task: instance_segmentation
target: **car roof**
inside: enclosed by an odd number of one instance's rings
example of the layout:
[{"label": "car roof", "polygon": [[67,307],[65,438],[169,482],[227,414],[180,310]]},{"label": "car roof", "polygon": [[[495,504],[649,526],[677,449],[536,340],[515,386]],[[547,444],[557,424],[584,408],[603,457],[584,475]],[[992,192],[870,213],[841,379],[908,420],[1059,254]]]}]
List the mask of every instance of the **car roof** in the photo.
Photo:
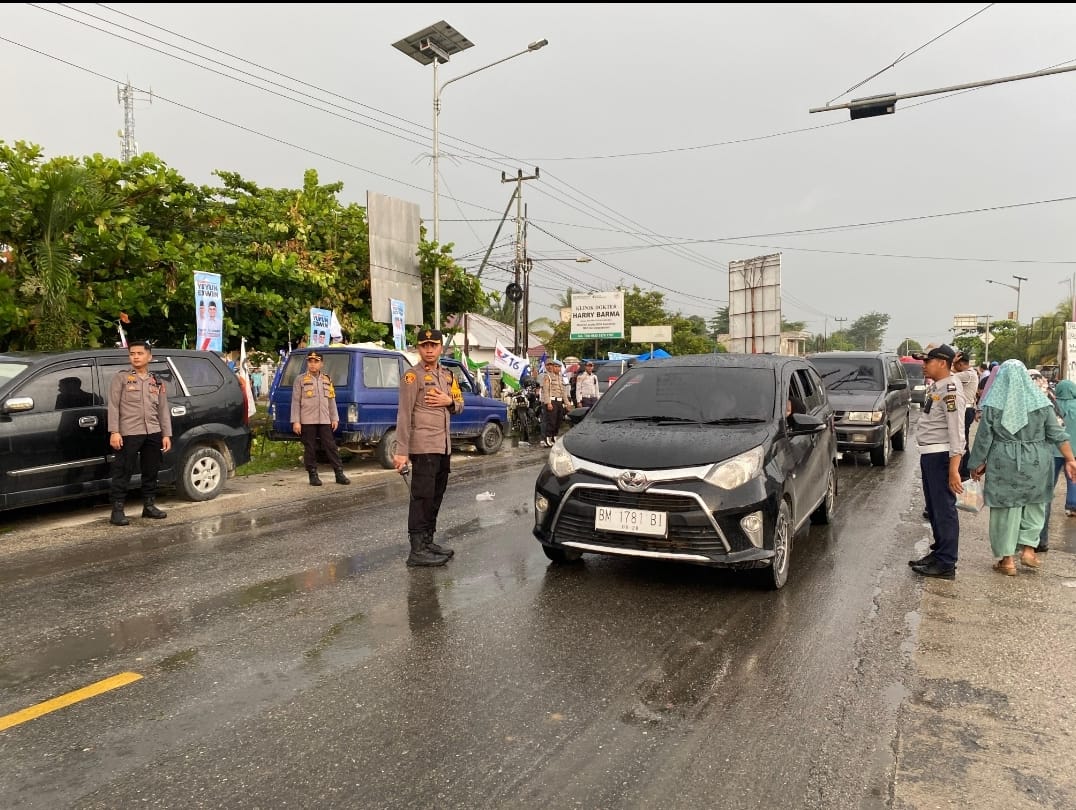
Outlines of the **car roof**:
[{"label": "car roof", "polygon": [[[130,355],[127,348],[90,348],[48,352],[34,352],[12,351],[0,354],[0,362],[7,360],[34,364],[43,361],[84,358],[88,357],[117,358],[126,358]],[[164,347],[155,347],[152,352],[176,356],[204,356],[211,355],[219,358],[219,353],[212,351],[185,349],[176,349]]]},{"label": "car roof", "polygon": [[635,369],[655,367],[697,367],[701,368],[712,367],[765,368],[777,369],[789,364],[803,364],[803,358],[788,355],[733,353],[709,353],[692,355],[680,355],[667,358],[654,358],[634,364],[630,368]]},{"label": "car roof", "polygon": [[833,357],[862,358],[875,358],[885,356],[896,356],[894,352],[882,351],[844,351],[832,350],[834,351],[817,352],[806,355],[806,359]]}]

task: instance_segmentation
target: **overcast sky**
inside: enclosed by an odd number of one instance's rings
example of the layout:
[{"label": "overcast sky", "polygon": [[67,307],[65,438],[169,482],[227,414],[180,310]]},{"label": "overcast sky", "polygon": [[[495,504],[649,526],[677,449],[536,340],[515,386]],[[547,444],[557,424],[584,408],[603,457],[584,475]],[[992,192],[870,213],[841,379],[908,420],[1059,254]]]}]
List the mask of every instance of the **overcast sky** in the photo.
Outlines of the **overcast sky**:
[{"label": "overcast sky", "polygon": [[[1067,298],[1076,264],[1076,151],[1076,72],[901,102],[895,115],[850,122],[847,111],[809,114],[810,108],[879,93],[909,93],[1035,71],[1076,62],[1076,4],[750,5],[494,4],[26,5],[8,4],[0,37],[5,112],[0,139],[38,143],[51,155],[120,154],[117,83],[129,79],[139,92],[135,132],[140,152],[153,152],[191,181],[212,184],[214,170],[235,171],[261,186],[300,188],[304,170],[315,167],[323,183],[342,181],[344,201],[365,204],[367,190],[417,202],[425,222],[432,220],[432,71],[393,49],[392,43],[443,19],[475,44],[438,69],[440,83],[549,39],[547,46],[445,87],[441,117],[441,234],[465,265],[476,267],[512,194],[500,173],[540,168],[541,179],[525,183],[530,254],[535,260],[595,256],[589,264],[537,260],[532,278],[531,318],[547,315],[566,288],[604,290],[623,284],[664,292],[669,309],[709,318],[728,301],[728,261],[782,252],[784,317],[822,333],[874,310],[891,314],[888,348],[909,336],[923,343],[947,340],[954,313],[1001,314],[1016,309],[1017,291],[985,281],[1021,282],[1020,317],[1025,324]],[[501,232],[493,262],[507,268],[513,258],[514,223]],[[509,272],[493,266],[482,277],[489,289],[504,289]],[[895,66],[850,93],[845,91],[904,56]]]}]

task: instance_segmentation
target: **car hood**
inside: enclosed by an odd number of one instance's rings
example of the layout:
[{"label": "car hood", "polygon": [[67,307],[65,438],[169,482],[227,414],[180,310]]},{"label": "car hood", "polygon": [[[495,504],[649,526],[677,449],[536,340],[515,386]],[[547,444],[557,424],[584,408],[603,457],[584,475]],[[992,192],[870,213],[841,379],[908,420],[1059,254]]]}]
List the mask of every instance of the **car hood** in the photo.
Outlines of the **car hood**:
[{"label": "car hood", "polygon": [[585,419],[563,436],[563,446],[572,455],[595,463],[629,469],[663,469],[705,465],[725,460],[765,443],[774,426],[766,423],[730,427],[707,425],[657,425],[639,422],[602,423]]},{"label": "car hood", "polygon": [[882,410],[884,405],[884,393],[872,391],[853,391],[845,392],[838,390],[826,392],[830,403],[835,410],[844,411],[865,411]]}]

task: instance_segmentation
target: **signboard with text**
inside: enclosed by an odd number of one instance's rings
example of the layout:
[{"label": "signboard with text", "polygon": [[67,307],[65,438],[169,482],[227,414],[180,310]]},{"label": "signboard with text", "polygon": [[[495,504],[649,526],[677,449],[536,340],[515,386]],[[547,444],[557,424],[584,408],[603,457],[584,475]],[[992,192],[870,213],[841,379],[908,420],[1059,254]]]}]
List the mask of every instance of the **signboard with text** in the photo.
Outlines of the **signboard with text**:
[{"label": "signboard with text", "polygon": [[571,294],[571,313],[570,340],[597,339],[622,339],[624,335],[624,294],[622,290],[608,292],[576,293]]}]

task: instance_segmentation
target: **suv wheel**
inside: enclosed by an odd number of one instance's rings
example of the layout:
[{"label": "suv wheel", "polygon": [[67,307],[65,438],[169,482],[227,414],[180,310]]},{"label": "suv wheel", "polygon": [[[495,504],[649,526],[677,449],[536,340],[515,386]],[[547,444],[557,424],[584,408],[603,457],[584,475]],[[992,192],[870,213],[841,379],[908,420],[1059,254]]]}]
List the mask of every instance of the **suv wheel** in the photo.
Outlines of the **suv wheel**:
[{"label": "suv wheel", "polygon": [[477,452],[484,455],[489,455],[497,452],[500,448],[503,441],[503,433],[499,424],[495,422],[489,422],[484,427],[476,440],[475,445]]},{"label": "suv wheel", "polygon": [[576,562],[580,560],[582,556],[582,551],[575,549],[571,549],[558,546],[552,546],[542,545],[543,551],[549,560],[561,564],[567,564]]},{"label": "suv wheel", "polygon": [[908,433],[908,429],[909,423],[907,418],[905,423],[899,432],[893,435],[892,440],[892,449],[898,451],[905,451]]},{"label": "suv wheel", "polygon": [[787,501],[782,499],[775,522],[773,537],[773,544],[774,556],[771,561],[771,566],[763,571],[765,583],[768,587],[774,590],[782,588],[787,580],[793,535],[793,529],[790,509]]},{"label": "suv wheel", "polygon": [[883,467],[887,466],[890,457],[891,443],[887,424],[884,434],[882,443],[878,446],[870,450],[871,465]]},{"label": "suv wheel", "polygon": [[183,497],[193,501],[208,501],[218,496],[222,490],[228,474],[226,460],[220,452],[210,447],[200,446],[191,449],[183,460],[177,486]]},{"label": "suv wheel", "polygon": [[396,452],[396,432],[394,429],[385,432],[376,448],[375,454],[382,467],[386,469],[394,469],[393,457]]}]

